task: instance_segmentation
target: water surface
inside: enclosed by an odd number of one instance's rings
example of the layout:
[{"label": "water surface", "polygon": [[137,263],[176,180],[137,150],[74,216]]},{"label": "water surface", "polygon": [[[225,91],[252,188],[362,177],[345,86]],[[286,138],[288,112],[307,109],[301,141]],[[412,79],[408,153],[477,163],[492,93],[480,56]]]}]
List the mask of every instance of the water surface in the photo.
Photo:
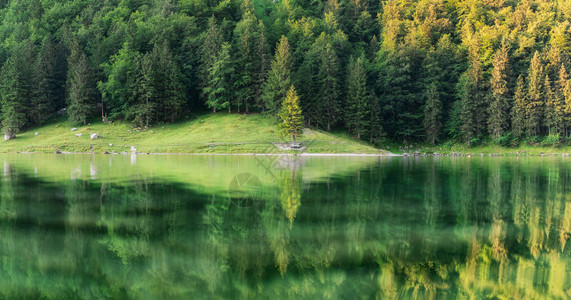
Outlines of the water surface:
[{"label": "water surface", "polygon": [[0,298],[93,299],[282,299],[492,298],[565,299],[571,297],[571,160],[563,158],[492,158],[310,157],[198,156],[34,155],[0,155]]}]

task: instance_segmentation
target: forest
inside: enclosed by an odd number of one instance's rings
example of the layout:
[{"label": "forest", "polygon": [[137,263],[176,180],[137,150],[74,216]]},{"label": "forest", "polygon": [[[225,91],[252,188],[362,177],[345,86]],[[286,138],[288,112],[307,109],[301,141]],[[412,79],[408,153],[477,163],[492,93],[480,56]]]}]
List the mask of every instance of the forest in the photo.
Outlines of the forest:
[{"label": "forest", "polygon": [[0,86],[2,131],[10,138],[22,130],[43,124],[64,107],[71,123],[84,124],[97,117],[107,122],[130,122],[141,127],[183,120],[196,113],[261,113],[276,116],[286,98],[299,100],[305,126],[325,130],[346,130],[356,138],[376,143],[384,139],[404,143],[412,141],[435,143],[453,141],[474,145],[489,141],[505,146],[542,143],[559,144],[568,142],[571,135],[571,82],[569,76],[571,45],[571,0],[520,0],[214,0],[17,0],[0,0]]}]

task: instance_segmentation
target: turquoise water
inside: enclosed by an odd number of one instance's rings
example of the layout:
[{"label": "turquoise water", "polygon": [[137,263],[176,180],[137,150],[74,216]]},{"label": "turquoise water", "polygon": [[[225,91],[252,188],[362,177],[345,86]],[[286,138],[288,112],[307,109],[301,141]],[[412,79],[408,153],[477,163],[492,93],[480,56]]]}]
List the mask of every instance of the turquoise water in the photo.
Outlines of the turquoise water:
[{"label": "turquoise water", "polygon": [[483,158],[337,157],[170,156],[32,155],[0,155],[0,298],[92,299],[411,299],[473,298],[564,299],[571,297],[571,161],[565,158]]}]

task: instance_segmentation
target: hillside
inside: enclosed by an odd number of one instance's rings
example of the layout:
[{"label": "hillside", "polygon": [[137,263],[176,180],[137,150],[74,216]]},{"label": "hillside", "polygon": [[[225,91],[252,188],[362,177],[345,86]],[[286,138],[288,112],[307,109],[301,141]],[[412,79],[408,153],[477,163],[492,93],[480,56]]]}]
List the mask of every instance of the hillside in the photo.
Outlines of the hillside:
[{"label": "hillside", "polygon": [[[228,114],[219,113],[199,116],[187,121],[170,124],[154,125],[147,129],[133,128],[130,123],[110,123],[95,122],[85,126],[78,126],[76,131],[70,130],[75,127],[62,116],[41,127],[33,128],[21,133],[13,140],[0,142],[0,152],[54,152],[58,150],[65,152],[77,152],[114,153],[131,152],[132,145],[141,153],[283,153],[274,143],[286,142],[277,133],[273,121],[266,116],[254,114],[250,115]],[[306,133],[300,140],[307,153],[358,153],[376,154],[380,151],[367,144],[356,141],[348,136],[331,134],[306,128]],[[90,140],[90,133],[99,133],[102,138]],[[75,135],[82,134],[81,138]]]}]

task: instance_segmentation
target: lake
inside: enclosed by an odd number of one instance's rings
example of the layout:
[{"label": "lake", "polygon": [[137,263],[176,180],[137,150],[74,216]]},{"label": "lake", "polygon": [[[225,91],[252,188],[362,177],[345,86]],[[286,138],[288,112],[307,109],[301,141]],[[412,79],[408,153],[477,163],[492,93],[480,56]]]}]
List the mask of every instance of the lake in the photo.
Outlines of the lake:
[{"label": "lake", "polygon": [[571,158],[509,157],[287,157],[265,156],[171,156],[6,154],[0,157],[0,298],[91,299],[405,299],[477,298],[562,299],[571,297]]}]

